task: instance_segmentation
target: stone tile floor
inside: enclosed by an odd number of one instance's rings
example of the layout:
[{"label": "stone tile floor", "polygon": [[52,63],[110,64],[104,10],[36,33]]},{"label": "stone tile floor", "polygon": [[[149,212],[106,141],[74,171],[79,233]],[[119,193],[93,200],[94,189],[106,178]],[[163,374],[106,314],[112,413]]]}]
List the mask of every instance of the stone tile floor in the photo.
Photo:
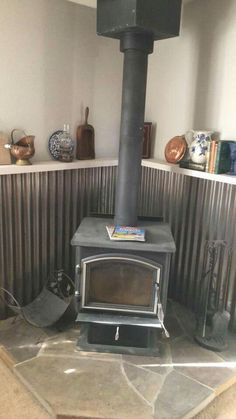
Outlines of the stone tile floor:
[{"label": "stone tile floor", "polygon": [[225,352],[217,353],[201,348],[193,339],[195,324],[194,315],[178,303],[169,302],[166,321],[171,338],[160,341],[160,356],[154,357],[80,352],[75,348],[80,328],[76,325],[65,323],[49,329],[40,329],[31,326],[18,317],[0,322],[0,346],[12,357],[14,370],[17,375],[53,416],[116,419],[159,419],[192,418],[223,391],[236,382],[236,335],[229,334],[229,347]]}]

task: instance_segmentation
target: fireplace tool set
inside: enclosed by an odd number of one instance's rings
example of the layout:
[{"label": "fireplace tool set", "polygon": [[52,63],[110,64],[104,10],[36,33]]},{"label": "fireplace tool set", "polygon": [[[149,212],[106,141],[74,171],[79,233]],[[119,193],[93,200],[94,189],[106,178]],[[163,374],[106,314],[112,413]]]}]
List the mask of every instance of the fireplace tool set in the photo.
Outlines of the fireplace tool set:
[{"label": "fireplace tool set", "polygon": [[[198,305],[197,320],[197,325],[195,339],[201,346],[214,351],[224,351],[227,347],[227,333],[230,317],[230,315],[226,309],[226,300],[228,288],[230,263],[231,263],[231,251],[228,247],[226,241],[217,240],[215,241],[207,241],[205,246],[204,263],[203,267],[204,271],[200,286],[200,296]],[[224,260],[227,260],[227,265],[223,272],[223,270]]]}]

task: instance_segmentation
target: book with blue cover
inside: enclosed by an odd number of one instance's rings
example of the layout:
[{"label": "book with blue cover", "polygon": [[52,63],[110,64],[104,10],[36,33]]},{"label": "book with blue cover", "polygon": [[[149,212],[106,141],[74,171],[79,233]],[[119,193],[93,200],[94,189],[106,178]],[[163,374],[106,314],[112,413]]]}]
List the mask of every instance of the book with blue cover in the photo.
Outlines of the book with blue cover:
[{"label": "book with blue cover", "polygon": [[111,226],[106,226],[107,231],[109,236],[111,240],[130,241],[140,241],[144,242],[145,240],[145,230],[141,228],[137,227],[122,226],[118,226],[110,225]]}]

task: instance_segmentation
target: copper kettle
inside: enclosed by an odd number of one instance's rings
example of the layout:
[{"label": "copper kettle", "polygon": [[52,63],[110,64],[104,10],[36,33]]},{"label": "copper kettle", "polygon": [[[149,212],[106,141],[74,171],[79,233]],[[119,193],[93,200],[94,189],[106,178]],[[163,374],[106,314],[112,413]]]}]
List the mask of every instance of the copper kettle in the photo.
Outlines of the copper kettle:
[{"label": "copper kettle", "polygon": [[[11,133],[12,144],[6,144],[5,147],[10,149],[11,154],[16,160],[16,164],[19,165],[30,165],[31,163],[29,159],[35,154],[35,150],[34,143],[35,136],[30,135],[26,135],[24,131],[18,129],[14,129]],[[21,139],[14,143],[14,135],[16,131],[21,131],[24,135]]]}]

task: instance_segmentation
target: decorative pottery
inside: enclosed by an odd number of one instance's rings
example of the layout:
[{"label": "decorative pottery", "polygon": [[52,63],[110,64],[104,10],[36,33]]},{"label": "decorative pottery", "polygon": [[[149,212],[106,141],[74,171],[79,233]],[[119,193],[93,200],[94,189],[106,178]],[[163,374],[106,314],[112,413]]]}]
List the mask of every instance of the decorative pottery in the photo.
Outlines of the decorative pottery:
[{"label": "decorative pottery", "polygon": [[[19,129],[14,129],[11,134],[12,144],[9,144],[5,145],[5,148],[9,148],[12,156],[16,159],[16,164],[19,165],[30,165],[31,163],[29,159],[35,154],[34,142],[35,136],[29,135],[31,136],[27,136],[24,131],[18,130]],[[17,131],[23,132],[24,136],[14,144],[14,133]]]},{"label": "decorative pottery", "polygon": [[60,155],[59,160],[62,162],[72,162],[74,157],[74,142],[71,136],[70,135],[69,128],[69,124],[65,124],[64,127],[64,129],[61,135],[60,136]]},{"label": "decorative pottery", "polygon": [[55,132],[50,136],[48,144],[49,151],[54,160],[59,160],[60,158],[60,137],[63,132],[63,130],[59,130]]},{"label": "decorative pottery", "polygon": [[209,143],[211,141],[213,132],[209,131],[194,131],[192,130],[187,132],[185,136],[188,141],[190,134],[192,139],[191,143],[189,147],[189,152],[191,160],[195,163],[201,164],[205,164],[206,162]]},{"label": "decorative pottery", "polygon": [[175,136],[168,142],[165,148],[165,157],[167,162],[172,163],[177,163],[181,160],[182,160],[185,155],[187,148],[187,143],[185,139],[185,136]]},{"label": "decorative pottery", "polygon": [[63,130],[59,130],[55,132],[50,136],[48,144],[49,151],[53,159],[63,162],[72,162],[74,157],[74,142],[69,133],[69,125],[65,124]]}]

